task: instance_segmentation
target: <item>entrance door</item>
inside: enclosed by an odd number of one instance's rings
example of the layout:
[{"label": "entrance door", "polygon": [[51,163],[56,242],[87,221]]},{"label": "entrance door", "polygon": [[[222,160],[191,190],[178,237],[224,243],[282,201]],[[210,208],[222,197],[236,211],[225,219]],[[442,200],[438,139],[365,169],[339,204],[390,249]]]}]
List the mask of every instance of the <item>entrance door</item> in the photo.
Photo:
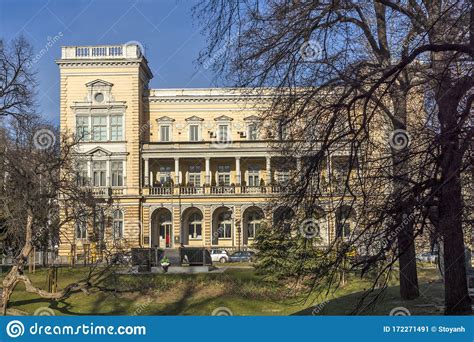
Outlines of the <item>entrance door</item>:
[{"label": "entrance door", "polygon": [[160,248],[171,248],[172,238],[172,227],[171,223],[165,222],[161,224],[160,229]]}]

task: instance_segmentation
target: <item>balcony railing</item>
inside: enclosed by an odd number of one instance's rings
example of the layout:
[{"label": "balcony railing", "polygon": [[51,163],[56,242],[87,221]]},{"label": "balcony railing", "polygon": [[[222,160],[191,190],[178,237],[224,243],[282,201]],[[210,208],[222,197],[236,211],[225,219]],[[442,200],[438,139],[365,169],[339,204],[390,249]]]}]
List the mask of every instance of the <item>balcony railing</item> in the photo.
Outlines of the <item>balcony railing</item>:
[{"label": "balcony railing", "polygon": [[61,56],[62,59],[110,59],[135,58],[139,58],[143,55],[140,46],[136,43],[128,43],[130,44],[118,45],[87,46],[66,46],[62,47],[62,51]]},{"label": "balcony railing", "polygon": [[149,187],[149,195],[157,196],[180,195],[216,195],[251,194],[276,194],[282,191],[281,187],[276,185],[264,186],[244,186],[231,185],[227,186],[173,186]]},{"label": "balcony railing", "polygon": [[87,189],[91,192],[93,196],[99,197],[114,196],[118,196],[125,195],[126,193],[126,188],[122,187],[88,187]]}]

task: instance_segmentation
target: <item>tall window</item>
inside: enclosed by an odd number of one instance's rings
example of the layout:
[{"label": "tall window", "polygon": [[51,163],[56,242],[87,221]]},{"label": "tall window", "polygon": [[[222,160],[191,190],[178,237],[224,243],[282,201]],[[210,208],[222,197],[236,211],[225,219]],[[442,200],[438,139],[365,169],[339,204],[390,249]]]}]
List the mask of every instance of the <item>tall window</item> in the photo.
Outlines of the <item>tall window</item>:
[{"label": "tall window", "polygon": [[257,140],[258,132],[257,124],[253,123],[248,126],[248,140]]},{"label": "tall window", "polygon": [[260,181],[259,174],[259,168],[253,165],[249,165],[248,174],[248,186],[259,186],[259,179]]},{"label": "tall window", "polygon": [[277,182],[280,184],[284,184],[288,182],[290,177],[289,171],[287,170],[280,170],[276,172],[276,174]]},{"label": "tall window", "polygon": [[107,116],[93,116],[92,119],[92,140],[95,141],[106,141],[107,139]]},{"label": "tall window", "polygon": [[80,218],[76,223],[76,238],[79,239],[87,239],[87,228],[86,219]]},{"label": "tall window", "polygon": [[89,138],[89,117],[85,116],[77,116],[76,119],[76,138],[80,140],[81,141],[87,141]]},{"label": "tall window", "polygon": [[168,125],[161,125],[160,128],[160,141],[163,142],[169,142],[170,140],[170,126]]},{"label": "tall window", "polygon": [[229,126],[226,124],[220,124],[218,127],[218,135],[217,137],[219,141],[228,141],[229,139]]},{"label": "tall window", "polygon": [[171,167],[169,166],[160,166],[159,169],[159,182],[162,184],[169,184],[171,180]]},{"label": "tall window", "polygon": [[191,165],[189,168],[189,182],[190,186],[197,187],[199,187],[201,184],[201,168],[199,165],[195,166]]},{"label": "tall window", "polygon": [[252,211],[249,215],[248,219],[247,230],[248,238],[255,238],[256,234],[256,232],[260,229],[261,225],[262,216],[257,212]]},{"label": "tall window", "polygon": [[102,186],[100,187],[106,186],[106,161],[93,161],[92,164],[92,171],[93,185],[96,186]]},{"label": "tall window", "polygon": [[229,186],[230,184],[230,165],[219,165],[218,168],[218,185],[221,186]]},{"label": "tall window", "polygon": [[199,212],[195,212],[190,216],[189,221],[189,238],[192,239],[201,239],[202,237],[202,216]]},{"label": "tall window", "polygon": [[281,121],[278,126],[278,136],[279,140],[284,140],[288,139],[288,131],[287,127],[285,123]]},{"label": "tall window", "polygon": [[104,241],[105,225],[104,210],[101,208],[94,210],[94,230],[96,237],[98,241]]},{"label": "tall window", "polygon": [[78,187],[79,186],[87,186],[89,182],[88,175],[87,162],[85,161],[81,161],[77,163],[77,167],[76,171],[77,173],[76,178]]},{"label": "tall window", "polygon": [[190,141],[199,141],[199,125],[196,125],[194,124],[189,126],[189,137]]},{"label": "tall window", "polygon": [[123,178],[123,162],[121,161],[112,161],[111,164],[112,184],[112,186],[122,186],[124,185]]},{"label": "tall window", "polygon": [[119,141],[123,139],[123,116],[121,115],[112,115],[111,117],[110,115],[110,120],[111,140],[114,141]]},{"label": "tall window", "polygon": [[115,210],[113,216],[113,237],[114,239],[118,239],[123,238],[123,222],[124,224],[123,218],[123,214],[122,210]]},{"label": "tall window", "polygon": [[231,214],[228,210],[227,212],[222,212],[218,217],[218,237],[221,238],[232,238],[232,227]]}]

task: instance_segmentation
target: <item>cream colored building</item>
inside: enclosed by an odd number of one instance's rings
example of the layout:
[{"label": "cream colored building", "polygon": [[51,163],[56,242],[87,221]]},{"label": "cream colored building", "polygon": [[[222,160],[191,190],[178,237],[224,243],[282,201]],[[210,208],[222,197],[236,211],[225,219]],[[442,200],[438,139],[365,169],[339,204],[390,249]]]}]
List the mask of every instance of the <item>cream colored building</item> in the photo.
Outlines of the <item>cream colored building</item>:
[{"label": "cream colored building", "polygon": [[[285,136],[284,127],[263,130],[258,108],[265,105],[266,97],[243,89],[149,89],[148,84],[153,75],[137,44],[111,46],[62,46],[61,59],[57,60],[60,69],[61,95],[60,120],[62,132],[72,132],[83,138],[79,146],[80,174],[85,186],[90,186],[97,197],[111,197],[112,209],[110,213],[112,224],[103,224],[101,233],[105,240],[121,240],[128,246],[175,248],[182,245],[189,246],[222,247],[236,249],[250,247],[255,234],[263,220],[271,221],[279,212],[269,204],[291,172],[302,164],[297,155],[288,166],[269,146],[269,142]],[[60,256],[70,255],[72,245],[78,253],[89,241],[95,228],[86,223],[78,223],[64,229],[61,240]],[[323,238],[329,239],[333,230],[330,218],[321,223]]]}]

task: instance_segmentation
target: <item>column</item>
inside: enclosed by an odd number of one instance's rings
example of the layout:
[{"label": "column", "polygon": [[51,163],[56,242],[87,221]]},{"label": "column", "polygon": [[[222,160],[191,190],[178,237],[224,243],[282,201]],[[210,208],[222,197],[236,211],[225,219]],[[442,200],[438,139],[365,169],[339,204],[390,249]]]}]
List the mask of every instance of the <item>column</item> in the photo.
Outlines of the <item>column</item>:
[{"label": "column", "polygon": [[235,157],[236,167],[236,184],[240,185],[241,183],[241,174],[240,161],[240,157]]},{"label": "column", "polygon": [[267,172],[266,180],[266,184],[269,185],[270,185],[272,180],[271,165],[271,158],[272,157],[268,156],[266,158],[266,174]]},{"label": "column", "polygon": [[175,172],[175,185],[180,185],[179,172],[179,158],[175,158],[175,168],[174,166]]},{"label": "column", "polygon": [[144,186],[147,187],[150,185],[149,182],[149,160],[150,159],[146,158],[144,160]]},{"label": "column", "polygon": [[210,164],[210,159],[211,158],[207,157],[205,159],[205,183],[209,185],[211,184]]}]

